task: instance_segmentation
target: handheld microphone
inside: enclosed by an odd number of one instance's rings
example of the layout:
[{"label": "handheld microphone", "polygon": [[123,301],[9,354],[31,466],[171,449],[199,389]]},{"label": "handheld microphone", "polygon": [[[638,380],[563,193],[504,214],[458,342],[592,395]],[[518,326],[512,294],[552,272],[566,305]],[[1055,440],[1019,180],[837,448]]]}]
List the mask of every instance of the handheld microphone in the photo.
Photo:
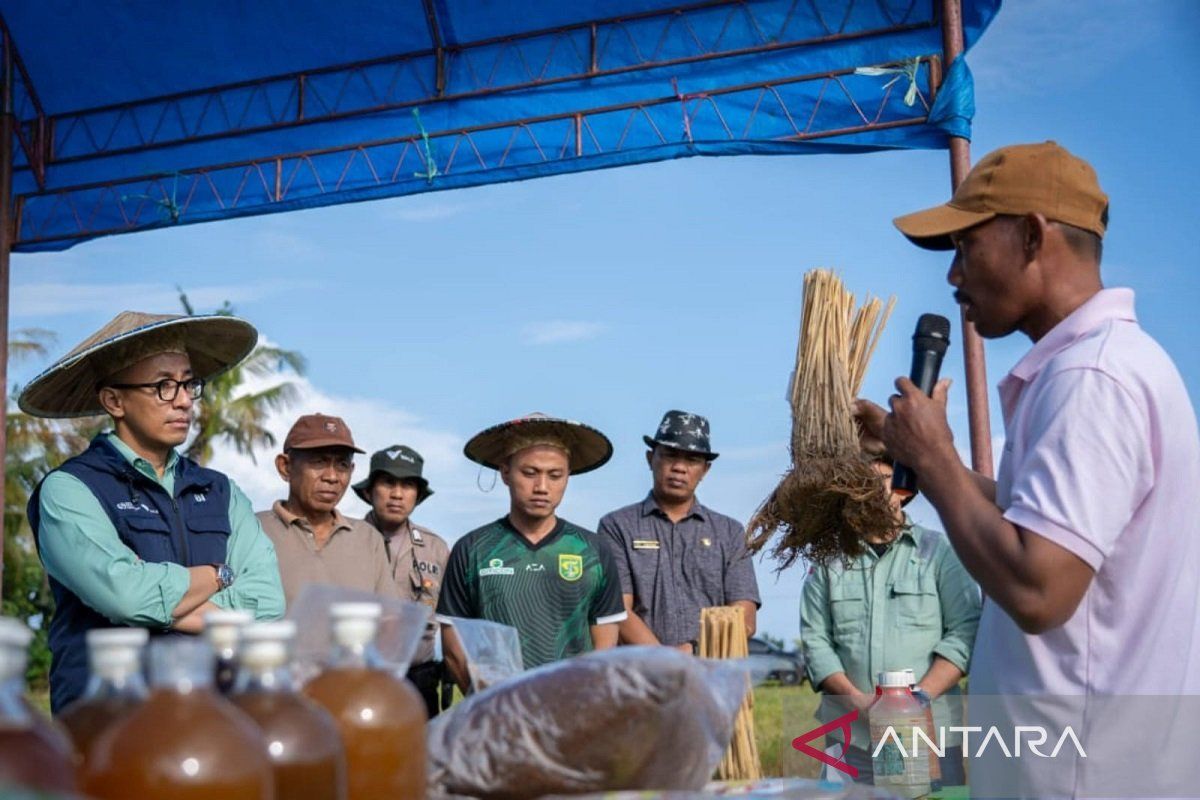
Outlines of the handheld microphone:
[{"label": "handheld microphone", "polygon": [[[919,318],[913,338],[913,355],[909,378],[924,394],[931,395],[938,380],[943,358],[949,346],[950,321],[945,317],[934,314],[924,314]],[[910,498],[917,493],[917,475],[909,468],[896,461],[893,466],[892,490],[905,498]]]}]

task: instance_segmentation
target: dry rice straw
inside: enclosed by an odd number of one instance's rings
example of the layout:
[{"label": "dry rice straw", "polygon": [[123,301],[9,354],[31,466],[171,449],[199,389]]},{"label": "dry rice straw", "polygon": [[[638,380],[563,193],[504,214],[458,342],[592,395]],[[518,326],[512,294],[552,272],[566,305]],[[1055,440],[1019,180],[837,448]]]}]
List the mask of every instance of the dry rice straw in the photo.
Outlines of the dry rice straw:
[{"label": "dry rice straw", "polygon": [[863,552],[863,536],[891,533],[895,524],[884,488],[867,457],[862,454],[852,407],[895,301],[869,298],[856,309],[854,297],[831,270],[815,269],[805,274],[801,321],[790,398],[792,408],[791,467],[748,524],[747,538],[751,551],[760,551],[777,532],[782,532],[771,551],[781,571],[801,556],[815,563],[855,557]]},{"label": "dry rice straw", "polygon": [[[743,610],[737,607],[723,606],[702,609],[699,644],[699,655],[706,658],[742,659],[748,656],[747,636]],[[717,780],[760,780],[762,776],[754,729],[754,714],[753,691],[747,691],[735,722],[734,732],[729,746],[717,770]]]}]

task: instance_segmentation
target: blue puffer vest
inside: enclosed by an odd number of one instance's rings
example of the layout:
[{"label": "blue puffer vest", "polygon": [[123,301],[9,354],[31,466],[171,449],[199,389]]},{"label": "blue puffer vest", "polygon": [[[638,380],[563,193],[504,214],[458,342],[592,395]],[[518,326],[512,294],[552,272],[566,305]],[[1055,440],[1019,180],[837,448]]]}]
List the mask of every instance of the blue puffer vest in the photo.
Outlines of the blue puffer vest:
[{"label": "blue puffer vest", "polygon": [[[141,474],[108,440],[106,435],[97,436],[85,452],[65,462],[59,469],[81,480],[100,502],[123,542],[144,562],[172,562],[190,567],[225,562],[231,527],[229,516],[230,486],[227,477],[181,456],[175,464],[174,497],[170,496],[159,483]],[[88,603],[52,577],[48,579],[57,605],[49,627],[49,646],[51,650],[51,706],[56,713],[83,693],[89,673],[85,636],[88,629],[114,626],[113,622],[89,607]],[[27,515],[36,540],[40,548],[40,483],[28,503]],[[150,633],[167,633],[165,629]]]}]

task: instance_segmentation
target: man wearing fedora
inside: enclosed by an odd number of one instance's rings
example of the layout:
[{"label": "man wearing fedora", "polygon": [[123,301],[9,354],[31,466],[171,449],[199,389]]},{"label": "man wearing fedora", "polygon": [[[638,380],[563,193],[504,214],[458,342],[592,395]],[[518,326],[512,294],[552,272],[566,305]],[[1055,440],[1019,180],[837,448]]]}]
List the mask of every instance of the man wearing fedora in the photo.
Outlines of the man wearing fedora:
[{"label": "man wearing fedora", "polygon": [[284,604],[274,548],[262,532],[244,493],[223,474],[200,466],[175,451],[187,438],[205,383],[240,362],[255,345],[258,333],[246,322],[230,316],[178,316],[123,312],[28,384],[17,401],[25,414],[63,418],[108,414],[114,430],[97,435],[85,452],[72,458],[42,480],[31,497],[27,513],[57,606],[49,625],[51,704],[55,713],[83,693],[88,677],[86,632],[113,625],[146,627],[155,633],[201,631],[204,613],[218,609],[246,609],[259,620],[282,617]]},{"label": "man wearing fedora", "polygon": [[257,513],[263,529],[275,545],[287,603],[291,605],[307,585],[316,584],[339,586],[391,597],[400,597],[392,577],[384,542],[375,529],[365,521],[346,517],[337,508],[348,487],[353,470],[353,455],[364,452],[358,448],[346,423],[338,417],[318,413],[300,416],[285,438],[282,452],[276,456],[275,465],[280,476],[288,485],[288,497],[274,503],[271,509]]},{"label": "man wearing fedora", "polygon": [[[364,519],[380,532],[391,567],[391,574],[402,596],[435,609],[450,551],[446,541],[432,531],[411,521],[412,511],[434,493],[423,473],[423,458],[418,452],[404,445],[394,445],[372,454],[369,477],[353,486],[355,493],[373,508]],[[439,712],[438,688],[443,672],[442,663],[434,659],[437,624],[432,621],[415,656],[408,677],[425,699],[430,718]]]},{"label": "man wearing fedora", "polygon": [[598,530],[614,552],[627,618],[619,625],[622,644],[664,644],[689,652],[697,651],[701,608],[727,605],[743,609],[748,636],[755,632],[757,610],[761,604],[757,583],[741,524],[700,504],[695,492],[719,454],[711,450],[709,421],[701,415],[672,409],[665,414],[654,436],[642,437],[648,448],[646,457],[654,482],[646,499],[612,512],[601,519]]},{"label": "man wearing fedora", "polygon": [[617,626],[626,616],[611,554],[595,534],[556,516],[570,477],[593,470],[607,462],[613,453],[610,441],[599,430],[575,421],[533,414],[484,429],[467,443],[463,452],[474,462],[497,470],[509,491],[510,513],[462,537],[452,550],[437,610],[443,625],[447,666],[464,691],[470,686],[462,655],[453,638],[452,617],[485,619],[517,628],[526,669],[596,649],[610,648],[617,643]]}]

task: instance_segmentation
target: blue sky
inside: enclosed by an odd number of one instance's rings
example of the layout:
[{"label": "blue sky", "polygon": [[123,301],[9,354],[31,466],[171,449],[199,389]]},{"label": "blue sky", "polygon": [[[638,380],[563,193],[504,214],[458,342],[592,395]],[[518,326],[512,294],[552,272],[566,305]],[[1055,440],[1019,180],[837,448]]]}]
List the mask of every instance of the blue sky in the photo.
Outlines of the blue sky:
[{"label": "blue sky", "polygon": [[[424,452],[436,494],[414,517],[452,539],[506,511],[506,494],[460,454],[465,439],[486,425],[536,409],[596,424],[614,440],[617,455],[603,470],[573,480],[560,513],[589,528],[609,509],[640,499],[649,487],[641,439],[670,407],[709,415],[720,457],[700,492],[705,504],[745,521],[786,468],[790,419],[784,396],[794,350],[803,272],[817,266],[837,268],[854,291],[898,296],[897,309],[867,377],[866,394],[883,401],[895,376],[908,370],[912,325],[923,311],[959,318],[944,280],[947,258],[912,248],[891,228],[891,217],[949,197],[948,161],[944,152],[905,152],[859,156],[749,157],[688,160],[103,239],[59,253],[13,257],[13,326],[56,330],[61,353],[123,309],[173,312],[177,283],[204,309],[228,299],[274,343],[303,352],[311,361],[301,404],[274,422],[280,438],[296,414],[317,410],[342,415],[368,451],[402,441]],[[1194,188],[1200,183],[1195,131],[1200,122],[1200,5],[1184,0],[1099,0],[1087,3],[1010,0],[968,59],[976,79],[974,159],[1003,144],[1054,139],[1093,162],[1113,203],[1104,269],[1107,284],[1134,287],[1142,323],[1172,354],[1194,399],[1200,395],[1200,362],[1191,333],[1200,303],[1200,277],[1193,243],[1200,220]],[[797,604],[804,570],[797,567],[776,578],[769,563],[761,563],[762,629],[789,640],[798,635]],[[285,490],[264,453],[257,464],[224,452],[217,458],[262,508]],[[954,346],[942,374],[957,378],[949,413],[961,448],[967,445],[960,351]],[[1029,346],[1014,337],[987,344],[989,383],[994,385]],[[15,365],[12,379],[24,381],[45,364]],[[917,520],[937,525],[929,506],[916,505]],[[342,510],[361,514],[362,504],[348,496]],[[1003,435],[992,390],[993,432]]]}]

